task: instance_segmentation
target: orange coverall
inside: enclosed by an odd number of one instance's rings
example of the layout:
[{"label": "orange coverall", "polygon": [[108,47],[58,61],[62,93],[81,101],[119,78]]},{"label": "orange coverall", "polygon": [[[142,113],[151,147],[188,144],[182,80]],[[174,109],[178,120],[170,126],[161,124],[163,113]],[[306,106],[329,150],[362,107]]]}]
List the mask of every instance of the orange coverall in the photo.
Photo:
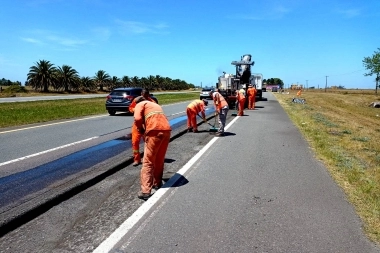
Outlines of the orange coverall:
[{"label": "orange coverall", "polygon": [[145,136],[144,134],[145,142],[143,163],[140,175],[141,191],[144,194],[150,194],[153,187],[161,187],[164,167],[164,161],[167,149],[169,144],[171,132],[170,124],[161,107],[156,103],[148,101],[142,101],[136,105],[134,115],[134,121],[137,127],[141,132],[145,125]]},{"label": "orange coverall", "polygon": [[[139,164],[141,163],[141,159],[139,147],[140,141],[143,136],[143,134],[138,131],[138,129],[134,123],[133,123],[131,131],[132,137],[132,141],[131,139],[132,144],[132,148],[134,161],[134,164]],[[135,107],[136,107],[136,103],[134,99],[129,108],[130,113],[134,113]],[[143,97],[147,100],[153,102],[155,102],[152,98],[148,97]]]},{"label": "orange coverall", "polygon": [[240,92],[238,92],[237,96],[238,104],[239,102],[239,107],[238,116],[242,116],[244,115],[245,99],[246,101],[244,93]]},{"label": "orange coverall", "polygon": [[224,135],[224,131],[226,120],[227,114],[229,109],[228,104],[222,95],[218,92],[213,92],[212,95],[214,103],[215,111],[217,112],[218,116],[218,120],[219,126],[218,133],[220,136]]},{"label": "orange coverall", "polygon": [[193,101],[187,106],[186,112],[187,114],[187,125],[188,129],[193,129],[194,132],[198,131],[197,128],[197,122],[196,117],[198,113],[201,113],[202,118],[205,119],[205,109],[204,102],[201,100],[197,99]]},{"label": "orange coverall", "polygon": [[299,90],[297,93],[297,95],[298,97],[302,95],[301,94],[302,90]]},{"label": "orange coverall", "polygon": [[247,91],[248,97],[248,109],[252,109],[251,110],[255,109],[255,99],[257,92],[258,91],[254,88],[253,87],[249,87]]}]

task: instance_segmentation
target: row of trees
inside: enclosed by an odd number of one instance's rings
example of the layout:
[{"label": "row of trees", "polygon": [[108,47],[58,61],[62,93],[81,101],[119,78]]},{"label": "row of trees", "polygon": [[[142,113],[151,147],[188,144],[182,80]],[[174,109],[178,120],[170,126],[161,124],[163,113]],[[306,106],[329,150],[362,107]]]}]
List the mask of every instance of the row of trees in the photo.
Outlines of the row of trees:
[{"label": "row of trees", "polygon": [[21,87],[21,82],[17,81],[16,82],[12,82],[12,81],[8,79],[3,78],[1,79],[0,80],[0,86],[5,86],[20,85]]},{"label": "row of trees", "polygon": [[283,81],[279,78],[270,78],[266,79],[263,79],[263,83],[267,85],[278,85],[280,89],[283,89],[284,85]]},{"label": "row of trees", "polygon": [[80,77],[78,72],[70,66],[66,65],[56,67],[48,61],[44,60],[40,60],[35,66],[30,67],[29,73],[27,75],[27,80],[26,85],[30,86],[34,89],[44,92],[48,92],[52,90],[59,92],[76,92],[83,91],[90,92],[98,90],[101,91],[110,91],[115,88],[122,87],[140,87],[147,88],[151,90],[183,90],[193,88],[196,86],[179,79],[172,79],[168,77],[162,77],[158,75],[138,78],[137,76],[132,77],[126,76],[119,78],[116,76],[110,76],[105,70],[100,70],[92,77]]}]

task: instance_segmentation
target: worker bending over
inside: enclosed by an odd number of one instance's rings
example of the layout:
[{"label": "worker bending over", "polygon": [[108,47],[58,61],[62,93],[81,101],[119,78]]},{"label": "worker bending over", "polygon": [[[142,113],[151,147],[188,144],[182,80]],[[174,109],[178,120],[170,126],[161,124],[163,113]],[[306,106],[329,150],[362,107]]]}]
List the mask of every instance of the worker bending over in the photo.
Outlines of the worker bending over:
[{"label": "worker bending over", "polygon": [[202,100],[197,99],[193,101],[187,106],[186,112],[187,114],[187,122],[188,132],[192,132],[197,133],[198,131],[197,126],[197,122],[196,117],[200,112],[202,117],[202,118],[205,123],[207,122],[205,114],[205,106],[209,105],[208,104],[208,101],[204,99]]},{"label": "worker bending over", "polygon": [[297,97],[300,97],[302,92],[302,89],[297,92]]},{"label": "worker bending over", "polygon": [[[143,136],[138,130],[135,124],[133,124],[132,127],[132,133],[131,131],[132,137],[132,141],[131,139],[132,144],[133,158],[134,159],[133,166],[137,166],[141,163],[141,159],[139,147],[140,141]],[[150,96],[149,90],[147,89],[143,89],[141,93],[141,95],[146,99],[144,100],[150,101],[156,103]],[[136,106],[136,101],[135,98],[129,107],[129,111],[133,114]]]},{"label": "worker bending over", "polygon": [[164,168],[164,162],[166,153],[170,139],[171,131],[170,124],[161,107],[157,104],[153,102],[145,100],[146,99],[141,96],[136,98],[136,104],[134,115],[134,122],[140,133],[144,135],[145,144],[144,149],[144,154],[142,167],[140,175],[141,190],[138,194],[138,198],[146,200],[151,196],[152,188],[157,189],[161,187]]},{"label": "worker bending over", "polygon": [[248,109],[250,110],[254,110],[255,108],[255,100],[257,92],[256,88],[251,85],[249,85],[247,90],[248,100]]},{"label": "worker bending over", "polygon": [[220,93],[218,88],[215,92],[210,92],[211,97],[212,96],[214,103],[216,114],[218,116],[219,128],[217,133],[216,136],[224,136],[224,131],[227,115],[229,109],[228,104],[222,95]]},{"label": "worker bending over", "polygon": [[239,106],[238,116],[243,116],[244,114],[244,110],[246,98],[245,97],[245,93],[244,89],[240,89],[238,93],[237,94],[238,108]]}]

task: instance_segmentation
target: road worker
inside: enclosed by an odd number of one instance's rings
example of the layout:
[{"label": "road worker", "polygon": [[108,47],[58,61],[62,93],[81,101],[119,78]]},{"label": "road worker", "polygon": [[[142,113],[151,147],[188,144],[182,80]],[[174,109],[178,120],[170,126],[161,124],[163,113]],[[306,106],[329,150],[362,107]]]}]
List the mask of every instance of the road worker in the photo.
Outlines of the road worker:
[{"label": "road worker", "polygon": [[248,109],[250,110],[254,110],[255,108],[255,102],[257,91],[252,85],[249,85],[247,90],[248,100]]},{"label": "road worker", "polygon": [[[139,132],[135,124],[133,124],[131,133],[132,135],[132,141],[131,139],[132,145],[133,157],[134,161],[132,165],[137,166],[142,163],[141,162],[140,150],[139,147],[140,141],[143,136],[143,134],[139,133]],[[141,97],[142,96],[147,100],[152,102],[156,102],[150,96],[149,90],[147,89],[143,89],[141,93]],[[129,107],[129,112],[134,113],[135,108],[136,104],[135,98]]]},{"label": "road worker", "polygon": [[239,110],[237,115],[239,116],[243,116],[244,114],[245,101],[246,101],[245,95],[245,91],[244,89],[240,89],[237,95],[237,98]]},{"label": "road worker", "polygon": [[216,114],[218,116],[219,128],[217,133],[216,136],[224,136],[224,131],[227,115],[229,109],[228,104],[224,98],[220,93],[220,91],[218,88],[215,92],[211,93],[214,103]]},{"label": "road worker", "polygon": [[302,92],[302,89],[297,92],[297,97],[300,97]]},{"label": "road worker", "polygon": [[145,144],[144,149],[144,154],[142,167],[140,175],[141,190],[138,194],[138,198],[146,200],[151,196],[152,189],[157,189],[161,187],[164,168],[164,162],[166,153],[170,139],[171,131],[170,124],[161,107],[157,104],[153,102],[145,100],[146,99],[141,96],[136,98],[136,105],[134,113],[134,122],[139,132],[144,135]]},{"label": "road worker", "polygon": [[201,100],[197,99],[193,101],[187,106],[186,112],[187,114],[187,122],[188,132],[191,132],[198,133],[196,116],[200,113],[202,118],[205,123],[207,122],[205,112],[205,106],[207,106],[209,102],[205,99]]}]

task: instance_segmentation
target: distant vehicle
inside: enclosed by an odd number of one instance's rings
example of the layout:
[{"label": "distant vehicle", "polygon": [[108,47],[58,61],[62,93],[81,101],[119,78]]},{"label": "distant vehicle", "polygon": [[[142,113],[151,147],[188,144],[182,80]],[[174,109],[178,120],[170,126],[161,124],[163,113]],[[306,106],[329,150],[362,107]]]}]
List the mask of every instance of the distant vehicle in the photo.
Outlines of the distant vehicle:
[{"label": "distant vehicle", "polygon": [[214,90],[211,88],[203,88],[201,92],[200,93],[200,100],[205,99],[212,99],[211,95],[210,97],[210,92]]},{"label": "distant vehicle", "polygon": [[[141,95],[143,88],[133,87],[135,88],[117,88],[115,89],[107,96],[105,105],[107,110],[110,115],[114,115],[119,111],[121,112],[125,112],[129,113],[129,107],[133,100],[135,98]],[[151,98],[156,101],[157,104],[158,102],[157,98],[152,95],[154,94],[150,94]]]},{"label": "distant vehicle", "polygon": [[276,87],[272,87],[271,90],[273,92],[278,92],[278,88]]}]

